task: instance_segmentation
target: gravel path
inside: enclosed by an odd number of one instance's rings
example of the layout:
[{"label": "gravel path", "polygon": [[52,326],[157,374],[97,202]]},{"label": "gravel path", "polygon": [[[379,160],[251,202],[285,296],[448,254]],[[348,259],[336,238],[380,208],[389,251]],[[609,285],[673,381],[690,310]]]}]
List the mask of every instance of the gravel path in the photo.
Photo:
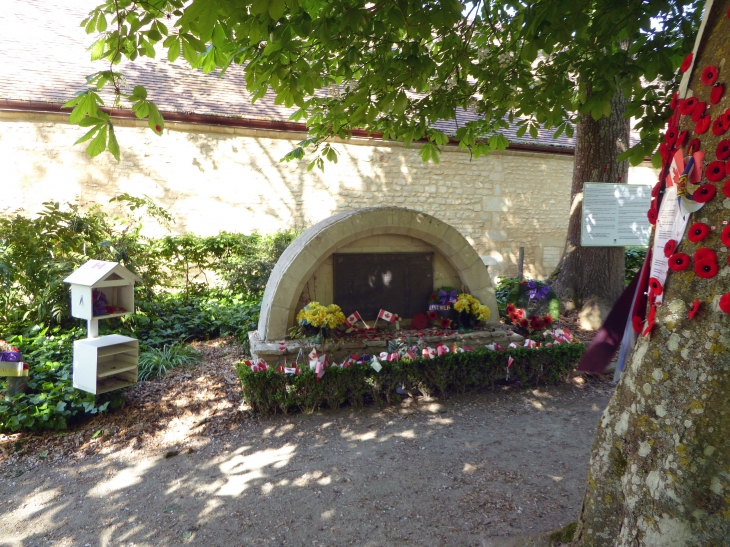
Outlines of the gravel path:
[{"label": "gravel path", "polygon": [[483,547],[491,538],[552,530],[576,519],[582,498],[589,454],[597,423],[613,389],[605,382],[571,384],[540,391],[504,390],[452,397],[441,401],[407,400],[399,406],[264,418],[253,417],[236,403],[237,386],[231,382],[232,364],[239,356],[231,348],[209,346],[207,363],[196,370],[174,373],[161,382],[149,382],[130,394],[127,408],[62,436],[4,437],[6,455],[0,465],[0,546],[152,546],[165,545],[378,546],[403,545]]}]

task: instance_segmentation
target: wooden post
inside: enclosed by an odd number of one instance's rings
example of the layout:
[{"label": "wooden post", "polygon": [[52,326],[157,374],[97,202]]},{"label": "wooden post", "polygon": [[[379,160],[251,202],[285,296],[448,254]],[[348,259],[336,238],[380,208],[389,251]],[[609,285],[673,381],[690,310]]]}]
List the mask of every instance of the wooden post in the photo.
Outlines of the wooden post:
[{"label": "wooden post", "polygon": [[524,247],[520,246],[522,247],[519,247],[518,262],[518,279],[520,282],[523,280],[523,276],[524,272],[523,273],[524,255]]}]

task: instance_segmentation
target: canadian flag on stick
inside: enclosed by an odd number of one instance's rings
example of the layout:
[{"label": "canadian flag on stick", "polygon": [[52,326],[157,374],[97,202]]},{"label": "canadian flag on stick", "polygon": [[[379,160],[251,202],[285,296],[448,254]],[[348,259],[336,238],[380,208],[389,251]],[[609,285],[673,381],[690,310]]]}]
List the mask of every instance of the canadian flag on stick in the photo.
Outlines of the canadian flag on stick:
[{"label": "canadian flag on stick", "polygon": [[358,312],[356,311],[346,318],[345,326],[349,327],[347,328],[352,327],[362,320],[362,319]]},{"label": "canadian flag on stick", "polygon": [[378,315],[378,319],[382,319],[390,323],[395,322],[395,314],[392,313],[382,309],[381,308]]}]

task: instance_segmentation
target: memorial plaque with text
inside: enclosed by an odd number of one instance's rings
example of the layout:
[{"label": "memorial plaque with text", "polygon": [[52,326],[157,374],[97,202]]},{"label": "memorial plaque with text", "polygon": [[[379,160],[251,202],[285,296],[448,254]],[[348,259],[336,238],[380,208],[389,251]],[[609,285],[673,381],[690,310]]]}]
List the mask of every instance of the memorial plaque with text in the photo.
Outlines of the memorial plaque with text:
[{"label": "memorial plaque with text", "polygon": [[648,246],[651,227],[646,215],[651,202],[651,186],[641,185],[600,183],[584,183],[582,218],[581,246]]}]

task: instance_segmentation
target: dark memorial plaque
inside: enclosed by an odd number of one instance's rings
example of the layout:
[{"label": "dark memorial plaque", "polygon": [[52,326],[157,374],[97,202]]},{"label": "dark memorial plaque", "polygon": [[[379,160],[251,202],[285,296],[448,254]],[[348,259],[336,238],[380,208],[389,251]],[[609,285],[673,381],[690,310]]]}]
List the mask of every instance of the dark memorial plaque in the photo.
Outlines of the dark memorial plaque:
[{"label": "dark memorial plaque", "polygon": [[346,316],[357,310],[364,320],[374,320],[381,309],[397,314],[404,319],[410,319],[416,314],[426,310],[429,297],[433,292],[433,253],[343,253],[333,255],[334,292],[334,302],[341,307]]}]

